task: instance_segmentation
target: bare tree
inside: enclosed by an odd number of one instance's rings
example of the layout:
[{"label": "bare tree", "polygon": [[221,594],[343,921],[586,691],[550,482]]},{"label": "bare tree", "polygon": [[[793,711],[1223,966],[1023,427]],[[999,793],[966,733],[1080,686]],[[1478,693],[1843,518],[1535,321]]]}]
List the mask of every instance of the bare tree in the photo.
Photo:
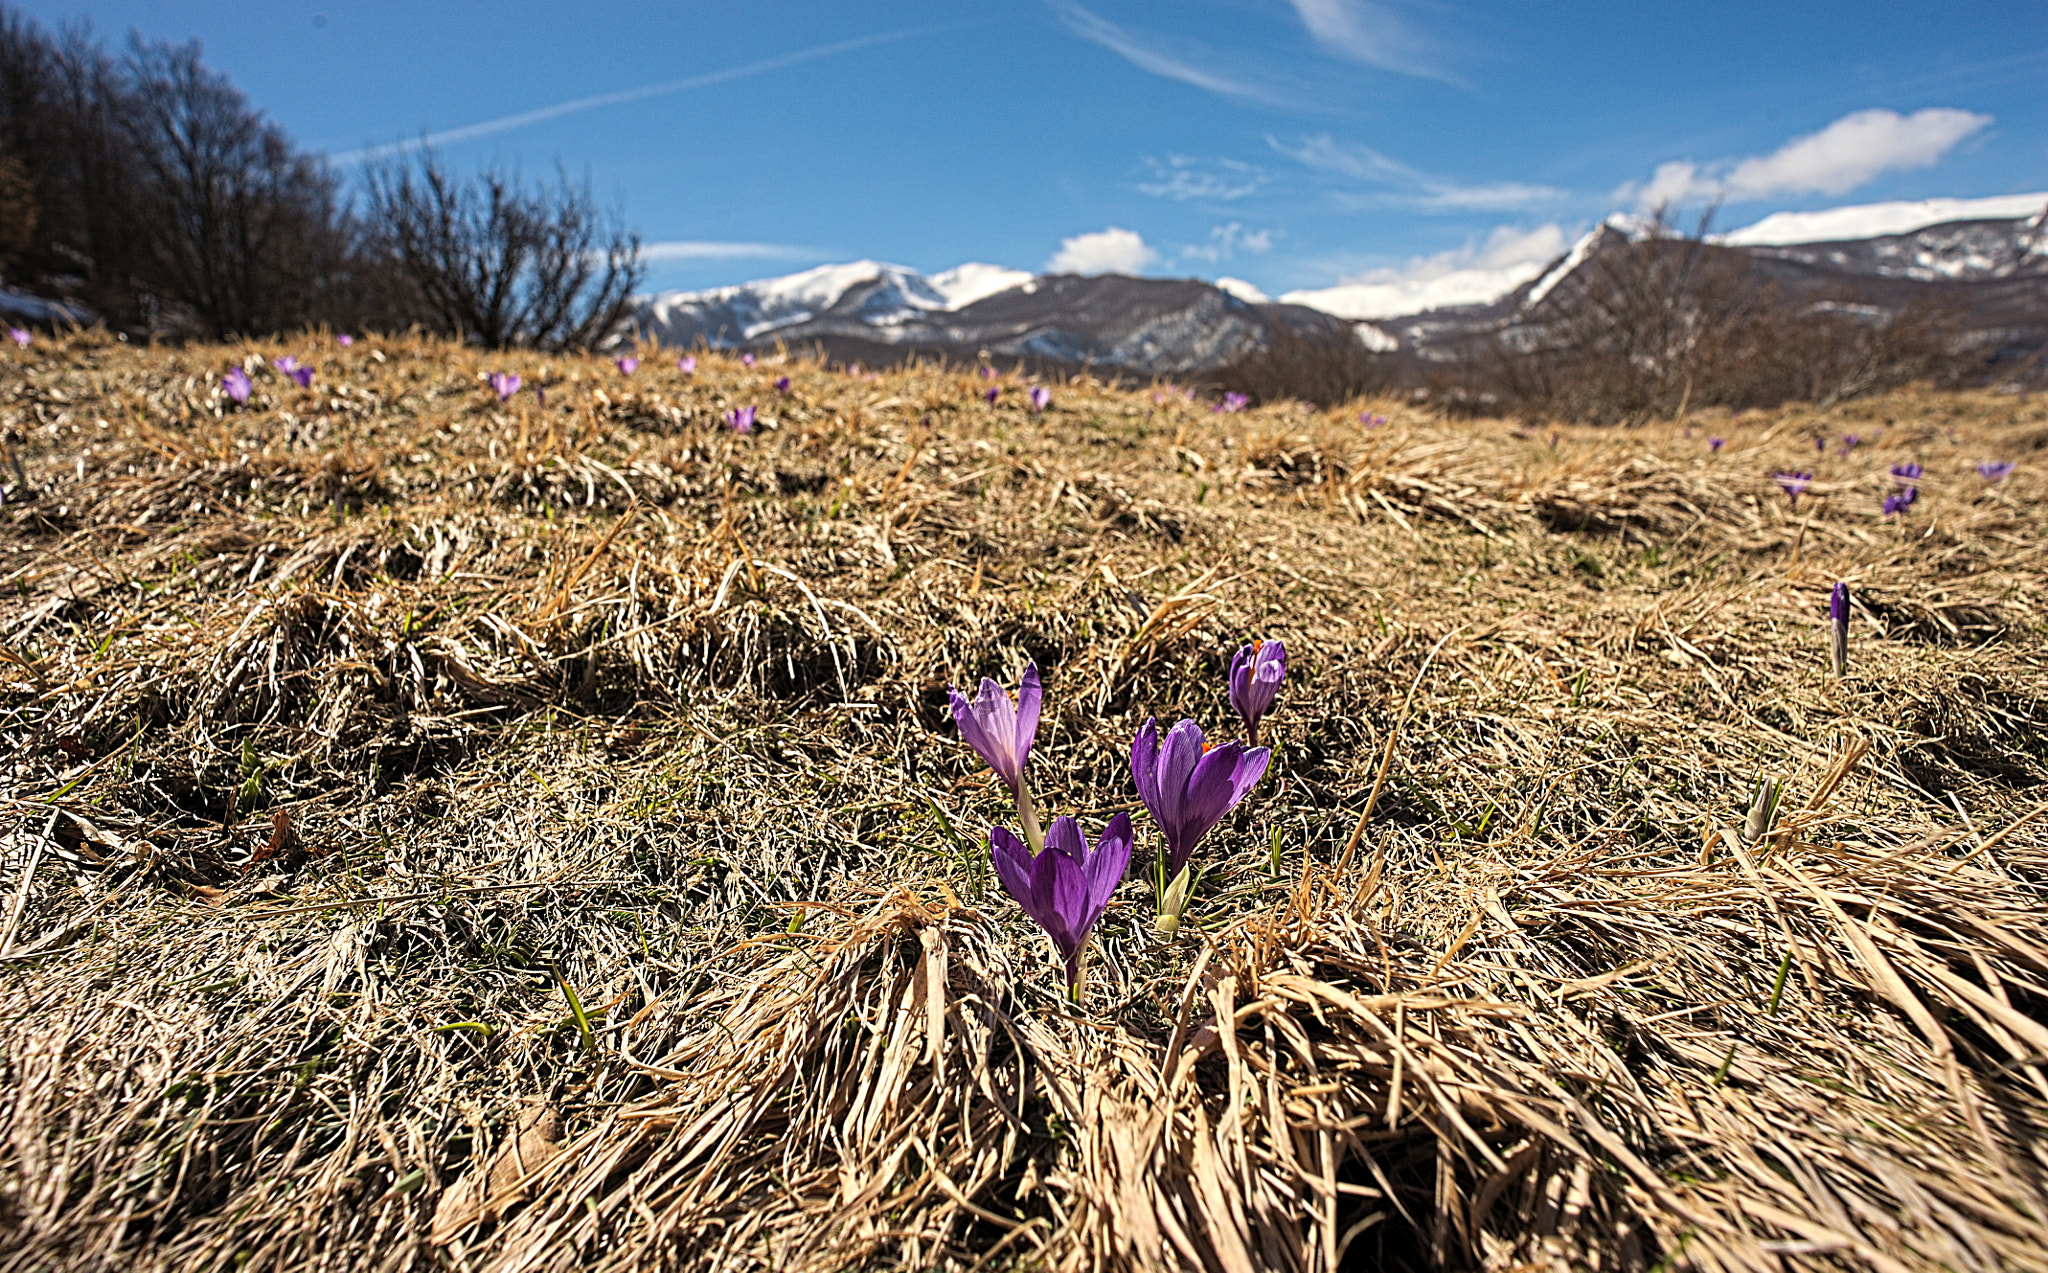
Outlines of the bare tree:
[{"label": "bare tree", "polygon": [[155,280],[187,310],[207,335],[274,331],[313,319],[326,277],[341,267],[346,245],[336,198],[337,182],[321,160],[295,151],[282,131],[249,107],[243,95],[202,63],[198,43],[146,45],[136,40],[126,63],[131,107],[125,118],[139,163],[142,192],[151,214],[145,237]]},{"label": "bare tree", "polygon": [[557,184],[526,186],[516,174],[489,167],[468,181],[453,175],[426,149],[387,163],[367,174],[369,230],[380,250],[412,285],[430,324],[492,347],[589,348],[616,330],[626,318],[632,294],[644,277],[637,236],[626,229],[617,213],[599,209],[587,184],[577,188],[559,170]]}]

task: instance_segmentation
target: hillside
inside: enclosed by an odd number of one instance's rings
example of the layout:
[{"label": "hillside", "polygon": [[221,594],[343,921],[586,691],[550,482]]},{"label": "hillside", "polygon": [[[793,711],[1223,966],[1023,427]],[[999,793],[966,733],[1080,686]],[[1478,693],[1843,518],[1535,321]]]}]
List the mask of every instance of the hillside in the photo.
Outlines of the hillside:
[{"label": "hillside", "polygon": [[[1137,1269],[1980,1269],[2041,1267],[2048,1090],[2048,668],[2043,661],[2048,405],[2018,395],[1898,393],[1822,412],[1708,413],[1625,431],[1444,421],[1391,401],[1224,412],[1172,389],[1030,382],[917,365],[858,377],[810,363],[641,349],[638,368],[401,340],[145,350],[82,336],[0,353],[0,700],[6,710],[0,1001],[0,1270]],[[986,829],[1010,821],[1009,796],[960,739],[944,691],[992,675],[1010,686],[1031,660],[1046,686],[1030,774],[1047,814],[1135,814],[1139,845],[1069,1003],[1050,947],[989,869]],[[1148,716],[1234,736],[1223,680],[1232,649],[1282,638],[1290,661],[1267,731],[1272,768],[1197,851],[1205,872],[1179,934],[1155,936],[1150,874],[1160,838],[1131,784],[1131,739]],[[1829,671],[1829,591],[1850,584],[1846,677]],[[1746,820],[1759,777],[1783,782],[1775,817]],[[306,387],[258,361],[289,353],[310,369]],[[230,366],[252,378],[246,404],[223,392]],[[1773,474],[1813,475],[1796,504]]]}]

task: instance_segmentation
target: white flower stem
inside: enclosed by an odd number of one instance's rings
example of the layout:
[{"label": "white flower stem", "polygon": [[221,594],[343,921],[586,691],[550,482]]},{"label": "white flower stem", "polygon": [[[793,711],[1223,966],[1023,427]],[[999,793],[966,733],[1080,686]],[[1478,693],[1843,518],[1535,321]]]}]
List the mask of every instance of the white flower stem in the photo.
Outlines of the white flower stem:
[{"label": "white flower stem", "polygon": [[1034,855],[1044,851],[1044,835],[1041,829],[1027,783],[1020,777],[1015,794],[1017,810],[1026,840]]}]

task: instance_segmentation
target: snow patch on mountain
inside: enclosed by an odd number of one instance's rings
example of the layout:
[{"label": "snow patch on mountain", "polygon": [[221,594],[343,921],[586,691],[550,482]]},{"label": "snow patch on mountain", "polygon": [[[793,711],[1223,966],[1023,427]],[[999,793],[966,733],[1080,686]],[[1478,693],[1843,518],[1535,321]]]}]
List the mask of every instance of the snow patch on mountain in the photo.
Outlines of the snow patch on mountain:
[{"label": "snow patch on mountain", "polygon": [[1271,298],[1257,286],[1245,280],[1227,276],[1214,279],[1213,285],[1228,294],[1251,304],[1270,304]]},{"label": "snow patch on mountain", "polygon": [[1537,261],[1492,268],[1480,267],[1458,269],[1426,277],[1400,277],[1389,270],[1387,278],[1371,278],[1320,289],[1301,289],[1282,294],[1280,302],[1303,305],[1345,319],[1355,321],[1399,317],[1447,307],[1489,303],[1542,273],[1545,262]]},{"label": "snow patch on mountain", "polygon": [[2032,216],[2048,206],[2048,192],[1975,198],[1937,198],[1915,201],[1899,201],[1804,212],[1779,212],[1746,227],[1715,237],[1715,241],[1730,246],[1775,246],[1852,240],[1908,233],[1935,225],[1966,220],[2014,219]]},{"label": "snow patch on mountain", "polygon": [[969,262],[929,276],[926,282],[947,301],[947,308],[958,309],[990,296],[1030,282],[1036,276],[1029,272],[985,263]]}]

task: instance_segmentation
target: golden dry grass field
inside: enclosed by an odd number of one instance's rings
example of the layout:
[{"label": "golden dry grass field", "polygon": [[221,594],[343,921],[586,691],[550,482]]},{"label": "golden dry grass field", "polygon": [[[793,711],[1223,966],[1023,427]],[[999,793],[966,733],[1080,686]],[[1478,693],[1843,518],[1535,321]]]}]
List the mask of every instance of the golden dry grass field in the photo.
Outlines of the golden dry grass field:
[{"label": "golden dry grass field", "polygon": [[[263,346],[146,351],[87,337],[43,338],[0,365],[0,801],[0,1270],[1199,1269],[1999,1270],[2048,1266],[2048,671],[2043,662],[2048,405],[2029,397],[1919,394],[1618,430],[1439,419],[1401,402],[1221,413],[1176,391],[1059,381],[1039,414],[1019,379],[928,367],[868,375],[647,349],[630,377],[605,359],[486,354],[425,340],[307,338]],[[950,723],[944,691],[1031,661],[1047,684],[1033,772],[1040,803],[1089,825],[1133,808],[1141,840],[1070,1005],[1049,945],[992,879],[984,836],[1009,804]],[[1202,846],[1203,882],[1177,937],[1152,935],[1152,830],[1130,782],[1129,740],[1147,716],[1231,732],[1223,675],[1231,650],[1252,637],[1285,638],[1290,656],[1266,779]],[[1845,678],[1830,671],[1827,596],[1844,579],[1854,595]],[[1745,825],[1753,789],[1775,777],[1784,795],[1769,826]],[[1922,497],[1901,516],[1880,509],[1912,462]],[[315,368],[308,388],[255,361],[289,352]],[[240,406],[221,387],[238,363],[256,382]],[[502,369],[526,384],[502,403],[484,377]],[[1795,506],[1771,475],[1815,474]],[[750,404],[762,422],[740,436],[723,415]]]}]

